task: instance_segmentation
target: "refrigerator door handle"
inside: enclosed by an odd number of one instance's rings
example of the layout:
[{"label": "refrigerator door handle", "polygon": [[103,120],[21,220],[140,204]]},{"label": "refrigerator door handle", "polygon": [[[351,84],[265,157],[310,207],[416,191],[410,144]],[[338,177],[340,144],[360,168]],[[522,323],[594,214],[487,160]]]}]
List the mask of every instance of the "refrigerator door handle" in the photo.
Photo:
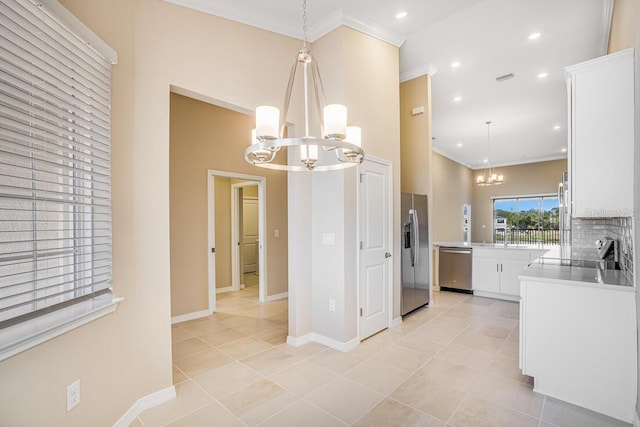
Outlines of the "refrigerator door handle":
[{"label": "refrigerator door handle", "polygon": [[411,209],[410,212],[412,218],[412,222],[414,229],[414,245],[413,243],[414,249],[414,265],[417,265],[419,262],[419,248],[420,244],[419,227],[419,222],[417,212],[415,209]]}]

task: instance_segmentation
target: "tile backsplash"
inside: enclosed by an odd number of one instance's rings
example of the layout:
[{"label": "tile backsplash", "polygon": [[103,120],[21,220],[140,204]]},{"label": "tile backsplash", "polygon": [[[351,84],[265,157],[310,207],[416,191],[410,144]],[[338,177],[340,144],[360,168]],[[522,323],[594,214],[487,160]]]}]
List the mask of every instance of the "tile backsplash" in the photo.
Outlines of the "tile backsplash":
[{"label": "tile backsplash", "polygon": [[595,242],[606,237],[617,240],[619,244],[620,267],[631,281],[633,281],[633,262],[632,217],[626,217],[622,218],[588,219],[572,218],[572,237],[571,250],[573,259],[589,260],[598,261],[598,257]]}]

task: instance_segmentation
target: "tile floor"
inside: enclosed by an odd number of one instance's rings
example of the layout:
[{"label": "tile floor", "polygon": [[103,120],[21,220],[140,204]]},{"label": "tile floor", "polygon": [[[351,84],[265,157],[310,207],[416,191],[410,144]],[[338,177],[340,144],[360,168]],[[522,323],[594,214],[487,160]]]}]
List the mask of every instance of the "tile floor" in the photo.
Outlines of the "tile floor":
[{"label": "tile floor", "polygon": [[518,366],[518,304],[448,292],[434,292],[433,306],[421,309],[406,317],[400,326],[386,330],[368,339],[351,353],[342,353],[315,343],[296,348],[285,344],[287,332],[287,300],[257,304],[257,288],[249,284],[241,292],[218,294],[218,312],[209,317],[174,325],[172,330],[173,340],[174,376],[177,398],[142,413],[132,426],[343,426],[347,425],[366,426],[621,426],[625,423],[532,392],[532,378],[521,375]]}]

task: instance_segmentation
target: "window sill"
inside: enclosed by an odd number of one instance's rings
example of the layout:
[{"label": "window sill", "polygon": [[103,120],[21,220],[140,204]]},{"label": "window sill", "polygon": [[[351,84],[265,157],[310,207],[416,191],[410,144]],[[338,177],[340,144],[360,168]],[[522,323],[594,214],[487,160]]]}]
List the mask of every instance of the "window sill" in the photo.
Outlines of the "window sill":
[{"label": "window sill", "polygon": [[115,311],[124,298],[113,298],[110,293],[48,314],[7,328],[0,331],[0,362],[38,345]]}]

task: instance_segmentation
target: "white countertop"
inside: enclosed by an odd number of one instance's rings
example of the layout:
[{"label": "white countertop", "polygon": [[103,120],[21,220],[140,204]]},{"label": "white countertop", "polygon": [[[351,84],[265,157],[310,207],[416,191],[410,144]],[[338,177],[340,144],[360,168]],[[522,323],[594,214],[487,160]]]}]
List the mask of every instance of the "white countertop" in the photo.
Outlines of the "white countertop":
[{"label": "white countertop", "polygon": [[564,265],[537,263],[533,263],[522,272],[518,277],[521,280],[532,280],[582,286],[588,286],[621,291],[634,292],[635,290],[631,283],[621,270],[600,270],[599,274],[597,268],[579,267]]},{"label": "white countertop", "polygon": [[548,250],[552,247],[538,244],[530,245],[522,245],[510,244],[506,245],[499,243],[481,243],[473,242],[469,243],[465,242],[452,242],[441,241],[432,243],[435,246],[444,247],[467,248],[479,248],[519,250]]}]

